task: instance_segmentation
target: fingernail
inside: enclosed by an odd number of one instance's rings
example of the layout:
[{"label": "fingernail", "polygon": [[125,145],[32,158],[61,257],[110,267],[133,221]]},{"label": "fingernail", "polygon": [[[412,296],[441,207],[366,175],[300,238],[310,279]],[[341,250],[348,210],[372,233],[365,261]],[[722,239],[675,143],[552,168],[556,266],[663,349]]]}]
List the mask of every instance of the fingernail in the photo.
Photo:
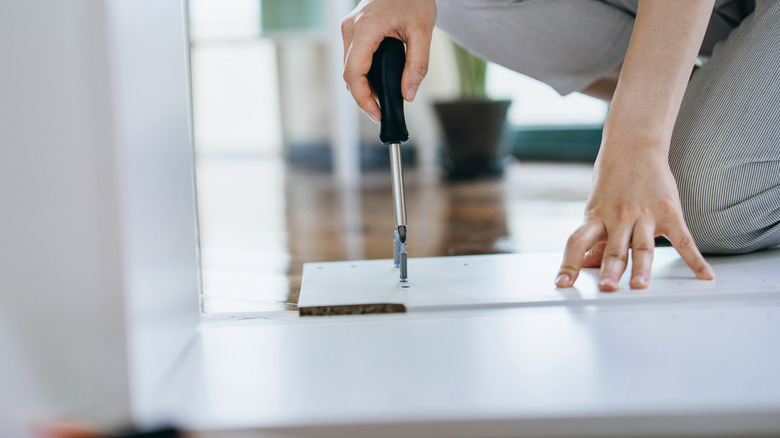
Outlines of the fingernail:
[{"label": "fingernail", "polygon": [[560,274],[555,280],[555,284],[558,286],[567,286],[569,285],[571,281],[571,277],[567,274]]},{"label": "fingernail", "polygon": [[412,102],[414,100],[416,95],[419,88],[419,86],[411,86],[408,91],[407,94],[407,100],[408,102]]},{"label": "fingernail", "polygon": [[702,271],[703,274],[708,277],[712,279],[714,279],[715,275],[715,273],[713,269],[709,266],[706,266]]},{"label": "fingernail", "polygon": [[610,278],[603,278],[598,282],[599,287],[605,287],[610,286],[608,287],[613,287],[615,286],[615,282]]},{"label": "fingernail", "polygon": [[380,119],[371,114],[368,114],[372,121],[378,124],[380,123]]}]

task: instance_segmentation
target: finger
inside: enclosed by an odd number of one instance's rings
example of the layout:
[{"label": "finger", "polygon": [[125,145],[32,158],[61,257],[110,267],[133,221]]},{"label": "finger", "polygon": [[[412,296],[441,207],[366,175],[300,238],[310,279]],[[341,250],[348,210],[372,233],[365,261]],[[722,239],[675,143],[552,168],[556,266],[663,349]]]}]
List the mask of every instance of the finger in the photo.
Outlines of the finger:
[{"label": "finger", "polygon": [[556,287],[571,287],[578,277],[584,258],[585,253],[597,243],[605,237],[605,230],[602,222],[589,221],[577,229],[569,238],[565,249],[562,263],[555,281]]},{"label": "finger", "polygon": [[582,268],[597,268],[601,266],[604,250],[606,242],[598,243],[586,253],[583,263]]},{"label": "finger", "polygon": [[628,255],[628,249],[634,224],[622,223],[607,231],[607,241],[604,250],[598,286],[601,291],[617,291],[619,288],[619,281],[625,270],[627,265]]},{"label": "finger", "polygon": [[353,36],[352,13],[342,21],[341,26],[341,31],[343,43],[343,62],[346,63],[346,59]]},{"label": "finger", "polygon": [[367,76],[371,66],[373,55],[384,37],[380,33],[376,33],[370,36],[364,35],[360,38],[356,38],[351,41],[346,57],[343,77],[354,100],[363,111],[376,122],[381,121],[381,112],[378,104],[372,96],[372,91]]},{"label": "finger", "polygon": [[689,267],[696,275],[698,279],[707,280],[711,280],[715,278],[714,271],[701,254],[683,220],[681,218],[676,226],[667,235],[672,245],[678,252]]},{"label": "finger", "polygon": [[429,58],[432,35],[431,31],[426,29],[417,30],[410,34],[407,44],[406,60],[402,77],[402,94],[407,101],[412,102],[415,97],[421,83],[428,71],[429,63]]},{"label": "finger", "polygon": [[646,288],[649,283],[649,279],[651,271],[655,241],[654,237],[655,229],[654,222],[641,220],[634,226],[631,242],[632,259],[633,263],[630,284],[631,288],[639,289]]}]

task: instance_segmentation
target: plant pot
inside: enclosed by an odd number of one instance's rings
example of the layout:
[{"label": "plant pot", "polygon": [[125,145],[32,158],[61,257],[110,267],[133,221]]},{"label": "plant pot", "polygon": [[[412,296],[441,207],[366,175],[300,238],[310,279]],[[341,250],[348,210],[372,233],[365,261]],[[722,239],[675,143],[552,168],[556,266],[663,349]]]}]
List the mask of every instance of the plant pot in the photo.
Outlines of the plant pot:
[{"label": "plant pot", "polygon": [[440,153],[445,178],[449,180],[460,180],[499,176],[503,174],[506,154],[505,138],[507,113],[511,100],[462,100],[458,101],[434,103],[434,108],[444,135],[444,140]]}]

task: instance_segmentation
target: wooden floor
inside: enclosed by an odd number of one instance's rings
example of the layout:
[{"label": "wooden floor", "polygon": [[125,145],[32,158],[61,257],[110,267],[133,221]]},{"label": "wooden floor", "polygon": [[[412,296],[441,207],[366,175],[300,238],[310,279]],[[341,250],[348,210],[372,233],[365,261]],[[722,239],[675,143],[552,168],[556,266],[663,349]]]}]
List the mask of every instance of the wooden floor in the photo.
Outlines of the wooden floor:
[{"label": "wooden floor", "polygon": [[[197,173],[203,277],[203,311],[210,314],[250,314],[296,310],[303,264],[308,262],[392,258],[393,215],[389,171],[377,171],[364,174],[360,188],[345,189],[338,186],[329,173],[292,167],[277,159],[200,158]],[[462,183],[442,183],[435,170],[405,169],[410,257],[483,254],[517,252],[561,251],[568,235],[580,222],[589,187],[592,167],[587,165],[514,163],[502,179]]]}]

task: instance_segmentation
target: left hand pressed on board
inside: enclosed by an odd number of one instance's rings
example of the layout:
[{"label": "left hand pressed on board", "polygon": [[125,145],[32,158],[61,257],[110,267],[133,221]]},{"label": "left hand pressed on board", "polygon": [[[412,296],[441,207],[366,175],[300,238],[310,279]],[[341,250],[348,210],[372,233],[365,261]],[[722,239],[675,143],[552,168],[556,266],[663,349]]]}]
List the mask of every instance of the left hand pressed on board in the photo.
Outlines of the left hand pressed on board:
[{"label": "left hand pressed on board", "polygon": [[676,184],[664,154],[652,153],[650,149],[634,148],[629,152],[609,153],[603,147],[594,169],[594,185],[586,207],[584,224],[571,235],[567,243],[561,268],[555,280],[557,287],[572,287],[582,267],[601,267],[598,285],[601,291],[616,291],[619,287],[619,281],[627,266],[630,247],[633,261],[630,284],[630,288],[644,288],[648,286],[654,247],[654,237],[665,235],[699,279],[709,280],[714,278],[714,272],[699,251],[684,221]]}]

